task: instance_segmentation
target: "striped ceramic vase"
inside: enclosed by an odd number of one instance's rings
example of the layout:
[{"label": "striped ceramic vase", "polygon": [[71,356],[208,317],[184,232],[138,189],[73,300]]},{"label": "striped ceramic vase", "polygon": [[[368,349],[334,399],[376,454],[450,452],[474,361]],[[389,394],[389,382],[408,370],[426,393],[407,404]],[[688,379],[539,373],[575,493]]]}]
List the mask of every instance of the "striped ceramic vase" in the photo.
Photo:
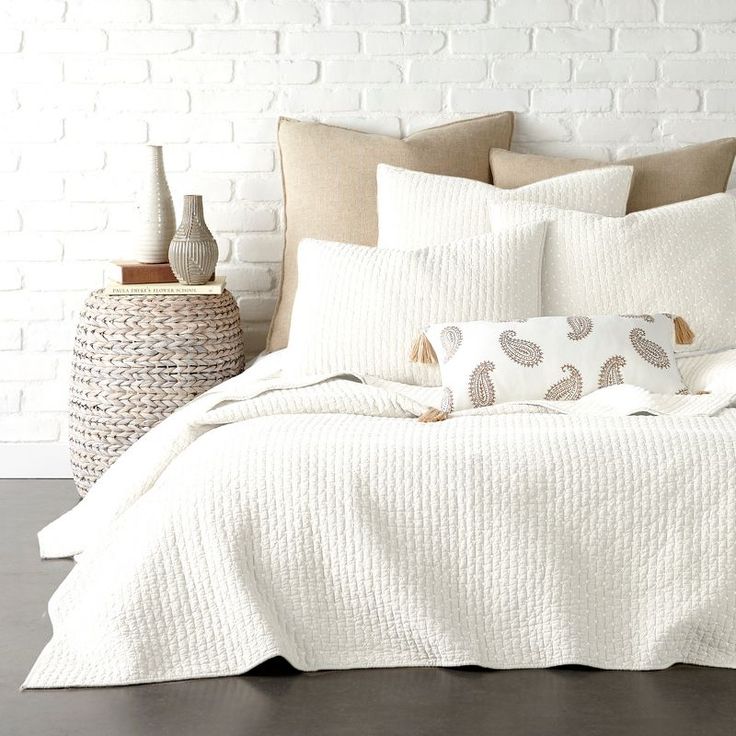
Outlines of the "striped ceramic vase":
[{"label": "striped ceramic vase", "polygon": [[203,200],[201,195],[185,195],[182,219],[169,247],[169,262],[176,277],[182,284],[203,284],[208,282],[214,273],[218,257],[218,249],[217,244],[204,220],[203,209]]}]

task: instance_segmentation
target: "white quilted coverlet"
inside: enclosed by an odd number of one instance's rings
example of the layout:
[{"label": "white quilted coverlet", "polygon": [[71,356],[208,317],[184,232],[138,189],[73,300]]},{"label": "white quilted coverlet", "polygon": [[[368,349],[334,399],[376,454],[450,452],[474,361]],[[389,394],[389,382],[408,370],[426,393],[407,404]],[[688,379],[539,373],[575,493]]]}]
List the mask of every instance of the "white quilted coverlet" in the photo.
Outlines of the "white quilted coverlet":
[{"label": "white quilted coverlet", "polygon": [[290,389],[279,379],[255,383],[246,375],[211,391],[154,429],[122,457],[79,505],[39,534],[43,556],[83,554],[48,606],[55,633],[24,683],[28,687],[111,685],[241,673],[278,654],[300,669],[476,664],[496,668],[541,667],[573,662],[607,668],[651,669],[682,662],[736,667],[736,409],[698,417],[697,401],[709,412],[719,409],[710,397],[683,397],[671,416],[594,416],[579,401],[576,415],[540,414],[544,406],[498,408],[426,426],[413,419],[437,390],[308,378]]}]

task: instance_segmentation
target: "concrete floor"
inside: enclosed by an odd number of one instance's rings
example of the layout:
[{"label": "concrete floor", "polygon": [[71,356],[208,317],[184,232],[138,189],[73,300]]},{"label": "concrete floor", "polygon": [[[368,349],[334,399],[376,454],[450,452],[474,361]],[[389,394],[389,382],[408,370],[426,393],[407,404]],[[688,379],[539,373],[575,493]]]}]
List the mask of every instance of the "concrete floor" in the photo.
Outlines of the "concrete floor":
[{"label": "concrete floor", "polygon": [[166,736],[246,736],[375,735],[493,734],[497,736],[605,736],[609,735],[644,736],[733,736],[736,732],[736,671],[683,666],[657,672],[609,672],[574,668],[516,671],[486,671],[469,668],[372,670],[304,674],[293,671],[283,662],[271,662],[246,676],[117,688],[21,692],[17,689],[51,632],[45,609],[48,597],[72,566],[68,561],[39,561],[34,532],[76,501],[70,481],[0,481],[0,736]]}]

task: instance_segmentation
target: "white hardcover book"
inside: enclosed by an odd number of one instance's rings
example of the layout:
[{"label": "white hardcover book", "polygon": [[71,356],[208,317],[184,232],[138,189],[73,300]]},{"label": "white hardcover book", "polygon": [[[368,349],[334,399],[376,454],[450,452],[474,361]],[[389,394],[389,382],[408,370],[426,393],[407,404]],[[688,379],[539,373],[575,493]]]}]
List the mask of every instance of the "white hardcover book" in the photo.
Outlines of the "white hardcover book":
[{"label": "white hardcover book", "polygon": [[104,289],[104,294],[115,295],[206,295],[221,294],[225,286],[225,278],[216,278],[215,280],[201,285],[190,285],[178,283],[123,284],[109,279]]}]

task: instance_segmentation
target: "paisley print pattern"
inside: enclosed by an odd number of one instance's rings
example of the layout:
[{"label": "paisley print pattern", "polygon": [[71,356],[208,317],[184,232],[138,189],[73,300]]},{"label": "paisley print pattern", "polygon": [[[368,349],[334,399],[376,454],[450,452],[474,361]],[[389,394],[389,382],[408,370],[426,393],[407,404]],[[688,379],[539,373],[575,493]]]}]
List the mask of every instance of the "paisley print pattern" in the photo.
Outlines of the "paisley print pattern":
[{"label": "paisley print pattern", "polygon": [[665,369],[670,367],[670,360],[665,350],[658,344],[646,338],[644,329],[636,328],[630,331],[630,340],[637,353],[646,361],[655,367]]},{"label": "paisley print pattern", "polygon": [[631,384],[653,393],[673,396],[686,386],[677,367],[672,320],[658,313],[651,315],[578,315],[529,318],[527,323],[479,321],[441,323],[427,328],[427,335],[438,357],[442,379],[441,396],[435,395],[435,413],[443,418],[459,411],[483,407],[494,407],[505,402],[544,400],[573,403],[598,388],[616,392]]},{"label": "paisley print pattern", "polygon": [[444,387],[440,406],[440,410],[448,414],[452,413],[454,406],[454,398],[452,390],[448,387]]},{"label": "paisley print pattern", "polygon": [[543,353],[540,347],[536,343],[518,338],[515,330],[504,330],[499,337],[499,342],[504,353],[513,361],[525,367],[533,367],[539,365],[543,359]]},{"label": "paisley print pattern", "polygon": [[625,315],[620,315],[621,317],[635,319],[640,319],[646,322],[650,323],[654,323],[655,319],[653,315],[647,314],[623,314]]},{"label": "paisley print pattern", "polygon": [[593,322],[591,318],[586,316],[571,316],[567,318],[567,322],[572,330],[566,334],[570,340],[579,341],[590,335],[593,329]]},{"label": "paisley print pattern", "polygon": [[561,370],[567,376],[551,386],[548,390],[545,396],[545,400],[560,401],[573,401],[578,400],[582,397],[583,387],[583,381],[582,376],[579,370],[570,364],[561,365]]},{"label": "paisley print pattern", "polygon": [[494,405],[496,397],[495,387],[490,377],[490,373],[495,369],[494,363],[489,361],[484,361],[477,365],[470,375],[468,390],[470,399],[473,407],[478,408]]},{"label": "paisley print pattern", "polygon": [[444,358],[444,362],[449,361],[457,351],[462,343],[463,337],[462,331],[458,326],[450,325],[443,328],[440,333],[440,341],[445,354]]},{"label": "paisley print pattern", "polygon": [[626,364],[626,359],[622,356],[618,355],[614,355],[604,362],[599,372],[598,387],[603,388],[610,386],[624,384],[622,369]]}]

